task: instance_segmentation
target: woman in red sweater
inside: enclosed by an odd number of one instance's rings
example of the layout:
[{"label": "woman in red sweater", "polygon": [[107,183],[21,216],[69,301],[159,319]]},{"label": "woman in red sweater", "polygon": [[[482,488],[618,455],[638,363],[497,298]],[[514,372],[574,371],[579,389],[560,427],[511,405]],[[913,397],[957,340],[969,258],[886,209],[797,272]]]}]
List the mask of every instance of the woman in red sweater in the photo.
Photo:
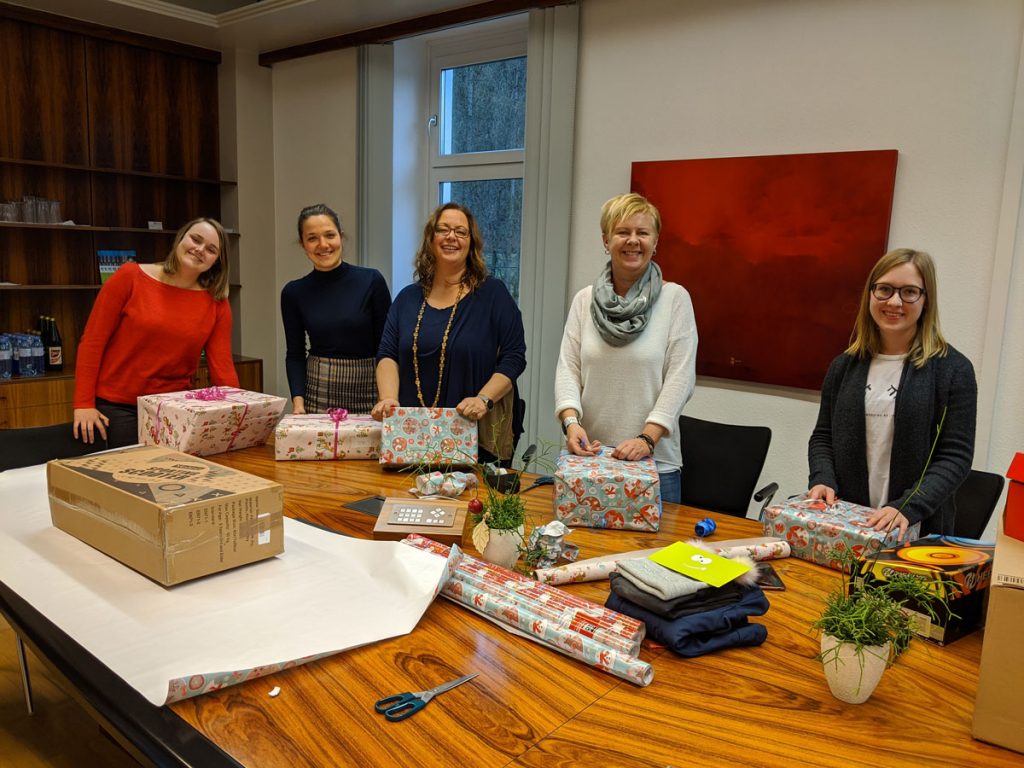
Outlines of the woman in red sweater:
[{"label": "woman in red sweater", "polygon": [[137,396],[188,389],[204,348],[213,385],[239,386],[231,352],[231,313],[228,301],[228,241],[221,224],[210,218],[198,218],[179,229],[168,257],[159,264],[125,264],[104,284],[93,307],[78,349],[75,383],[73,435],[91,444],[99,434],[111,448],[137,443]]}]

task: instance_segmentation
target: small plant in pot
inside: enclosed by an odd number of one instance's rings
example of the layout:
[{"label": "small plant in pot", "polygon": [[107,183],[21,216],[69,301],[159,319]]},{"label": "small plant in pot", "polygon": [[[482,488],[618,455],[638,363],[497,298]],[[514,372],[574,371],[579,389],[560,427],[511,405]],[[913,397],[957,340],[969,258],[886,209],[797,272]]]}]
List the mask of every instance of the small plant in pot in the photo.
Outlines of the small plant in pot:
[{"label": "small plant in pot", "polygon": [[525,522],[525,505],[523,499],[516,493],[503,493],[484,482],[485,494],[483,499],[478,497],[470,500],[469,511],[475,524],[472,533],[473,544],[481,554],[483,559],[511,569],[519,558],[524,544]]},{"label": "small plant in pot", "polygon": [[827,682],[834,696],[844,702],[856,704],[862,703],[870,697],[886,669],[908,648],[913,637],[913,619],[904,609],[905,604],[912,601],[937,620],[936,604],[945,604],[945,599],[937,590],[938,582],[926,582],[910,574],[894,574],[886,581],[868,581],[853,589],[846,572],[855,573],[857,558],[848,551],[832,549],[828,556],[845,565],[840,577],[840,585],[827,596],[825,608],[820,617],[810,625],[821,633],[821,649],[818,657],[822,663]]}]

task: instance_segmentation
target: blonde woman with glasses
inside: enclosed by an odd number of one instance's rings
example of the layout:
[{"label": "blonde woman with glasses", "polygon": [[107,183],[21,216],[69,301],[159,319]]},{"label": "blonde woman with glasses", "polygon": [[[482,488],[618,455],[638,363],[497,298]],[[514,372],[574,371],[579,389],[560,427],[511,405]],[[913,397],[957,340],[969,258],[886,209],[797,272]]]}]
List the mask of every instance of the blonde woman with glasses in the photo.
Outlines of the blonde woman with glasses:
[{"label": "blonde woman with glasses", "polygon": [[877,530],[899,528],[901,541],[910,525],[922,522],[921,534],[952,534],[955,516],[954,494],[971,469],[974,449],[977,389],[973,364],[945,340],[939,326],[935,265],[927,252],[898,248],[884,255],[871,271],[864,288],[850,346],[832,362],[824,380],[818,419],[809,442],[810,496],[832,504],[838,498],[876,508],[869,522]]}]

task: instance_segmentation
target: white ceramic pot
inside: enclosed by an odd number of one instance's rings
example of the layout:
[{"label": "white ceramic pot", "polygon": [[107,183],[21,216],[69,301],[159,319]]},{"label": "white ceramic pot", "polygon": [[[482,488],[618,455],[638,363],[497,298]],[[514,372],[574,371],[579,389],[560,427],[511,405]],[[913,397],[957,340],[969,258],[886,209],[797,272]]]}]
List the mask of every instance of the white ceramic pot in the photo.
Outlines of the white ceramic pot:
[{"label": "white ceramic pot", "polygon": [[511,569],[520,556],[520,547],[524,541],[524,526],[520,525],[517,529],[489,529],[489,540],[482,553],[483,560]]},{"label": "white ceramic pot", "polygon": [[865,702],[871,695],[880,681],[889,659],[890,644],[864,647],[858,652],[853,644],[841,643],[834,637],[827,635],[821,635],[821,655],[825,676],[832,693],[836,698],[846,703],[857,704]]}]

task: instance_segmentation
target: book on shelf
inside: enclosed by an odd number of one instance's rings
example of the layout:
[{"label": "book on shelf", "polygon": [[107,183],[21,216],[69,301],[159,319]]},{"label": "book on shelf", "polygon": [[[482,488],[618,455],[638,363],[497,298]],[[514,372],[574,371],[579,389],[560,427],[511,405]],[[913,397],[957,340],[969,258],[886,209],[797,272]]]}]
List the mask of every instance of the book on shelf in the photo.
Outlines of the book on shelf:
[{"label": "book on shelf", "polygon": [[117,250],[101,249],[97,251],[100,279],[101,284],[106,282],[113,273],[124,264],[130,261],[136,261],[136,250]]}]

